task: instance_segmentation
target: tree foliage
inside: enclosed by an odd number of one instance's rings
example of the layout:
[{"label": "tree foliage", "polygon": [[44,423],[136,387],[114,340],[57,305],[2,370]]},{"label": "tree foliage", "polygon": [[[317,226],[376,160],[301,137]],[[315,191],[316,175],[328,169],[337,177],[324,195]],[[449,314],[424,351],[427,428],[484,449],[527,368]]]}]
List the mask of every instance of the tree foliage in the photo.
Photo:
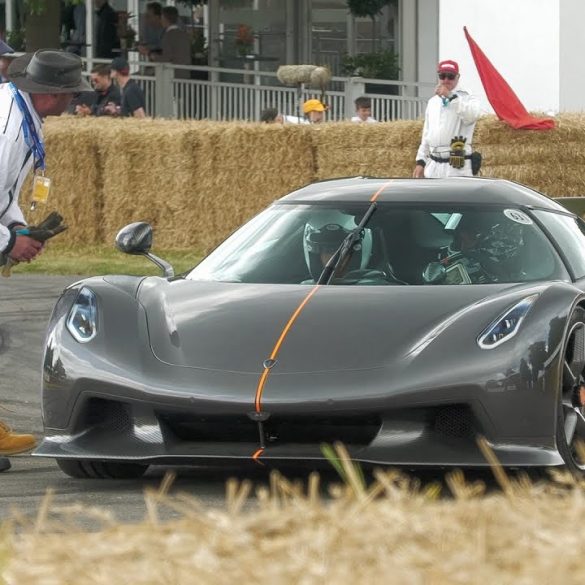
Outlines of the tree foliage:
[{"label": "tree foliage", "polygon": [[347,0],[347,5],[352,15],[356,17],[368,17],[373,19],[380,14],[385,6],[393,3],[392,0]]},{"label": "tree foliage", "polygon": [[383,50],[374,52],[355,55],[345,55],[342,61],[342,70],[343,74],[351,76],[360,76],[365,78],[395,80],[399,79],[399,75],[400,71],[398,54],[391,50]]}]

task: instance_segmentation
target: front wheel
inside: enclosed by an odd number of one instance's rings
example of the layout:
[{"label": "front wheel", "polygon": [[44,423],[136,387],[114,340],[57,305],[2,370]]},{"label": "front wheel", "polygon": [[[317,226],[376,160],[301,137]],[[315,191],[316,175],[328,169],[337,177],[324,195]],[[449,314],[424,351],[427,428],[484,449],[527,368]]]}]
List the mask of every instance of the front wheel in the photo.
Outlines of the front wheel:
[{"label": "front wheel", "polygon": [[86,460],[56,459],[57,464],[62,471],[71,477],[78,478],[120,479],[133,479],[142,477],[148,468],[148,465],[136,463],[125,463],[114,461],[98,461]]},{"label": "front wheel", "polygon": [[574,311],[569,324],[563,355],[561,384],[557,417],[556,441],[558,450],[570,472],[577,476],[585,476],[585,459],[579,451],[578,446],[580,442],[585,450],[585,410],[583,406],[585,390],[585,379],[584,375],[585,363],[585,310],[579,307]]}]

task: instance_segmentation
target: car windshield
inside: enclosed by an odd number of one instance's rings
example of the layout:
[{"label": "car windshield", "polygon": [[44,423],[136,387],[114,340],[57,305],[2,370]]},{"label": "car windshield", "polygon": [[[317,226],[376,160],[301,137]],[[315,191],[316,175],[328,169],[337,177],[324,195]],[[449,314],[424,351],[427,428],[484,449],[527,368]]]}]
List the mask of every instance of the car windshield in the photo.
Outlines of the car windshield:
[{"label": "car windshield", "polygon": [[[570,278],[552,244],[529,215],[520,209],[508,208],[413,206],[380,203],[329,284],[336,285],[447,285],[511,283]],[[346,238],[357,226],[368,208],[368,204],[276,204],[261,213],[238,230],[188,274],[187,278],[194,280],[228,282],[286,284],[315,284],[327,263]]]}]

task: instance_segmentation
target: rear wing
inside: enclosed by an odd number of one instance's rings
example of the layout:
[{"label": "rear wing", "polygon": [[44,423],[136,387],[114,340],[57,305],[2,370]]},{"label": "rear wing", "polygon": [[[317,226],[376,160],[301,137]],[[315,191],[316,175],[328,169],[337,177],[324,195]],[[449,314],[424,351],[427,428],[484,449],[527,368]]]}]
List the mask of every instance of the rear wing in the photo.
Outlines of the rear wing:
[{"label": "rear wing", "polygon": [[581,218],[585,219],[585,197],[562,197],[558,198],[554,198],[554,201],[564,207],[568,210]]}]

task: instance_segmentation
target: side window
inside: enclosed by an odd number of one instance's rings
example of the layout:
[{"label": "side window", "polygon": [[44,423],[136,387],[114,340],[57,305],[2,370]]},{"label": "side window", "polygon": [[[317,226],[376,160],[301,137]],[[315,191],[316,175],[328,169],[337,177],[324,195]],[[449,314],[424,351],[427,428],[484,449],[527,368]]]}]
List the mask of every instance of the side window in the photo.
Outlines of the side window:
[{"label": "side window", "polygon": [[585,277],[585,232],[583,223],[571,217],[551,212],[536,210],[535,214],[553,236],[571,266],[576,278],[580,278]]}]

